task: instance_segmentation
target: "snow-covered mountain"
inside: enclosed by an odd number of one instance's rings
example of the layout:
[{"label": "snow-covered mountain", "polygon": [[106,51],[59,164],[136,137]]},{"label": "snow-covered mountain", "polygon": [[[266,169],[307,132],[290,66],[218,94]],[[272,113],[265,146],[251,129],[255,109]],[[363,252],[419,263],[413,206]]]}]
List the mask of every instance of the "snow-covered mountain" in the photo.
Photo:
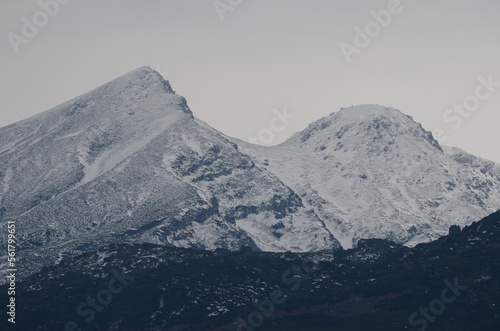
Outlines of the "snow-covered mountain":
[{"label": "snow-covered mountain", "polygon": [[[360,106],[342,110],[316,122],[278,146],[265,147],[248,144],[225,136],[194,117],[184,98],[176,94],[162,76],[146,66],[119,78],[95,90],[31,118],[0,129],[0,223],[14,218],[17,222],[17,248],[21,275],[31,274],[43,266],[55,264],[65,258],[116,243],[149,243],[203,249],[225,248],[233,251],[247,245],[257,250],[306,252],[350,247],[361,238],[382,238],[409,245],[432,240],[446,233],[451,225],[464,225],[500,209],[500,166],[453,148],[443,148],[417,123],[397,110],[378,106]],[[0,235],[0,244],[5,245],[6,237]],[[2,265],[0,273],[5,272],[6,266]]]},{"label": "snow-covered mountain", "polygon": [[[93,250],[111,243],[142,242],[205,249],[225,248],[233,250],[248,246],[267,251],[311,251],[341,247],[314,211],[303,206],[301,199],[275,176],[258,166],[220,133],[194,117],[184,98],[176,94],[157,72],[145,66],[80,97],[31,118],[0,129],[0,220],[16,219],[21,272],[30,273],[45,265],[53,264],[66,257]],[[0,236],[1,245],[5,244],[6,236]]]},{"label": "snow-covered mountain", "polygon": [[349,248],[361,238],[382,238],[409,245],[430,241],[448,233],[450,225],[469,225],[473,220],[489,215],[500,208],[500,165],[473,156],[455,148],[441,147],[430,132],[426,131],[410,117],[395,109],[372,105],[363,105],[343,109],[317,121],[282,144],[272,147],[255,146],[235,139],[236,143],[262,167],[272,172],[299,194],[306,207],[314,210],[325,223],[330,232],[341,242],[344,248]]}]

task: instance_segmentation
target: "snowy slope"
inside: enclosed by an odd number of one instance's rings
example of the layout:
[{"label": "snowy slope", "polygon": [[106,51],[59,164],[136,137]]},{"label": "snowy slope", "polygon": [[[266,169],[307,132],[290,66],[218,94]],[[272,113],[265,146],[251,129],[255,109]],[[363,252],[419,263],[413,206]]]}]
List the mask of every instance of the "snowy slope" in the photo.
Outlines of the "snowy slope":
[{"label": "snowy slope", "polygon": [[246,245],[268,251],[309,251],[340,247],[315,212],[303,206],[301,199],[275,176],[259,167],[235,145],[209,126],[194,118],[184,98],[176,94],[157,72],[144,67],[119,78],[91,92],[29,119],[0,129],[0,220],[16,219],[22,270],[29,274],[41,266],[52,264],[70,256],[95,249],[111,243],[142,242],[206,249],[225,248],[234,250]]},{"label": "snowy slope", "polygon": [[317,121],[282,144],[271,147],[256,146],[237,140],[233,140],[259,164],[276,175],[300,195],[306,207],[313,209],[323,220],[330,231],[342,244],[344,248],[349,248],[361,238],[382,238],[409,245],[430,241],[446,234],[452,224],[466,225],[499,209],[500,205],[500,166],[492,162],[478,158],[457,149],[441,147],[434,138],[410,117],[395,109],[372,105],[363,105],[343,109]]},{"label": "snowy slope", "polygon": [[[224,248],[234,250],[247,246],[266,251],[288,251],[303,252],[351,246],[362,238],[382,238],[409,245],[426,242],[446,234],[450,225],[464,225],[500,209],[500,166],[453,148],[441,147],[433,137],[411,118],[394,109],[368,105],[345,109],[317,121],[282,144],[272,147],[255,146],[225,136],[194,117],[185,99],[174,92],[168,82],[150,68],[144,66],[97,89],[29,119],[0,129],[0,222],[16,219],[21,275],[26,275],[75,255],[115,243],[150,243],[204,249]],[[5,245],[6,236],[0,236],[0,244]]]}]

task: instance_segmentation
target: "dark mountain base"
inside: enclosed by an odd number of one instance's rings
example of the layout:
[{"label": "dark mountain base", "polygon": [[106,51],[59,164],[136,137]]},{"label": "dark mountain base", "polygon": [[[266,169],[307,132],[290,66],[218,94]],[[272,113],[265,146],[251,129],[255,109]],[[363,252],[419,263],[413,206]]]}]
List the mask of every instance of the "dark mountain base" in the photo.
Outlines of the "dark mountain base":
[{"label": "dark mountain base", "polygon": [[[244,321],[238,330],[471,330],[500,330],[500,211],[461,230],[454,229],[450,235],[428,244],[422,244],[412,249],[382,240],[362,240],[354,250],[300,254],[252,252],[248,249],[237,252],[219,250],[212,252],[151,245],[115,245],[65,261],[54,267],[46,268],[18,284],[17,303],[17,330],[79,330],[145,330],[237,330],[239,321]],[[0,291],[4,296],[8,289],[3,285]]]}]

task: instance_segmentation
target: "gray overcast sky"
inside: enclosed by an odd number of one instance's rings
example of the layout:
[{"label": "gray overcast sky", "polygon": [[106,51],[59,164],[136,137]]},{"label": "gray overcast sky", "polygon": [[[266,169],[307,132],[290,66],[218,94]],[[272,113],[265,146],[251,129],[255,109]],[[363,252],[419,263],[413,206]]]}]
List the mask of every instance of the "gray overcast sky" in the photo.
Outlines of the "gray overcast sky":
[{"label": "gray overcast sky", "polygon": [[[500,162],[497,144],[500,139],[500,87],[479,89],[481,99],[476,107],[474,100],[480,76],[500,83],[500,0],[401,0],[398,13],[391,14],[391,22],[378,31],[373,30],[370,44],[353,56],[349,65],[339,45],[343,42],[354,45],[355,27],[376,29],[370,12],[386,9],[390,0],[219,0],[231,9],[222,13],[223,22],[215,9],[213,0],[71,0],[61,8],[26,44],[20,44],[17,55],[7,35],[12,32],[22,37],[23,17],[33,23],[33,15],[44,24],[39,1],[1,0],[0,87],[2,92],[0,126],[4,126],[53,107],[126,73],[144,65],[159,69],[178,93],[184,96],[196,116],[224,133],[246,140],[268,126],[274,115],[272,109],[284,109],[296,116],[284,130],[276,134],[272,144],[281,142],[310,123],[342,107],[370,103],[394,107],[412,116],[428,130],[441,128],[448,137],[444,144],[462,148],[471,153]],[[448,113],[456,119],[445,123],[442,115],[455,104],[462,104],[466,98],[474,112]],[[469,116],[459,123],[457,117]]]}]

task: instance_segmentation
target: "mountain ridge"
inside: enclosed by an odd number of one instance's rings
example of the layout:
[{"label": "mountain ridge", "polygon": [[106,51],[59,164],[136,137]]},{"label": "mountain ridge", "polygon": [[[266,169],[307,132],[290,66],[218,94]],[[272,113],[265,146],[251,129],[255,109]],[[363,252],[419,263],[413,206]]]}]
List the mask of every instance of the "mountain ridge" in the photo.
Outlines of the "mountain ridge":
[{"label": "mountain ridge", "polygon": [[313,212],[303,207],[301,199],[272,174],[259,168],[231,142],[218,132],[194,117],[184,98],[176,94],[160,75],[149,68],[140,68],[71,101],[22,122],[0,129],[0,181],[3,190],[0,209],[0,220],[16,219],[18,224],[19,256],[27,274],[66,258],[115,242],[145,242],[203,249],[252,247],[257,250],[304,251],[339,247],[338,243]]},{"label": "mountain ridge", "polygon": [[465,225],[476,217],[500,207],[500,173],[499,166],[455,150],[448,157],[429,131],[398,110],[380,106],[366,105],[345,109],[317,121],[282,144],[268,148],[247,144],[222,134],[194,116],[185,99],[175,93],[169,82],[151,68],[142,67],[81,96],[28,119],[0,129],[0,220],[16,219],[18,223],[19,254],[26,275],[70,257],[113,243],[148,243],[209,250],[220,248],[235,250],[245,246],[264,251],[288,251],[303,252],[352,247],[360,238],[381,238],[412,246],[444,235],[452,224]]}]

